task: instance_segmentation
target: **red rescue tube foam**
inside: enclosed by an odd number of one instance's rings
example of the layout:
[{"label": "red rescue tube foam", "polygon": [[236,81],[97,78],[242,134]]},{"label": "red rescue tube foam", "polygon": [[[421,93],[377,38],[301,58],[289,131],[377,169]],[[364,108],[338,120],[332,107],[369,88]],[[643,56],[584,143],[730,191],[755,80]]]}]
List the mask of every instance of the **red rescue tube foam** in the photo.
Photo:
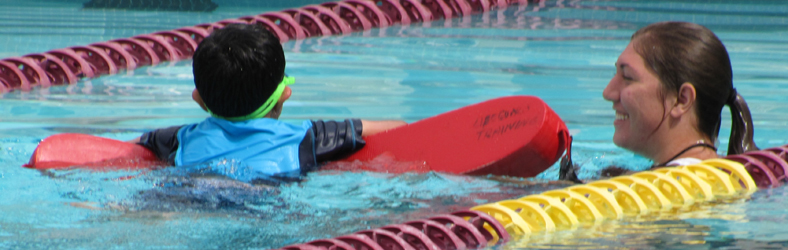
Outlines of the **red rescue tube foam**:
[{"label": "red rescue tube foam", "polygon": [[459,174],[482,175],[488,174],[524,177],[533,177],[553,165],[564,152],[569,136],[568,129],[556,113],[537,97],[529,96],[509,96],[495,99],[462,108],[375,135],[365,137],[367,144],[364,148],[349,157],[344,161],[371,161],[382,155],[394,156],[394,161],[422,163],[427,166],[426,170]]},{"label": "red rescue tube foam", "polygon": [[[553,165],[564,152],[569,136],[568,130],[562,120],[540,98],[529,96],[513,96],[499,98],[465,107],[364,138],[367,143],[365,147],[344,160],[327,165],[324,169],[377,171],[393,173],[437,171],[458,174],[483,175],[490,174],[523,177],[533,177]],[[42,141],[25,167],[39,169],[85,168],[94,170],[143,169],[164,166],[151,151],[139,145],[116,140],[83,134],[66,133],[50,136]],[[344,168],[336,168],[340,163],[347,163]]]},{"label": "red rescue tube foam", "polygon": [[146,148],[140,145],[112,139],[77,133],[64,133],[50,136],[40,142],[33,154],[29,163],[23,167],[38,169],[61,169],[73,167],[95,170],[112,170],[125,169],[129,170],[142,169],[150,169],[167,164],[158,160],[157,156]]}]

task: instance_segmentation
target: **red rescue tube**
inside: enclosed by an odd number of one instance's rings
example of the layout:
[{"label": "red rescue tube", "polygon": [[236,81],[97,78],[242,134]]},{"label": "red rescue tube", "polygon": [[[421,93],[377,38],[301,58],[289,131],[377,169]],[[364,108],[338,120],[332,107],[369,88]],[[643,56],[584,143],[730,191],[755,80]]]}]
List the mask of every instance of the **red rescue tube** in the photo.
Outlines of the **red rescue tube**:
[{"label": "red rescue tube", "polygon": [[82,168],[94,170],[137,169],[148,169],[165,164],[158,160],[157,156],[146,148],[136,144],[105,138],[82,134],[70,133],[64,133],[51,136],[41,141],[33,154],[29,163],[23,167],[38,169],[60,169],[78,166]]},{"label": "red rescue tube", "polygon": [[568,137],[568,130],[560,118],[539,97],[527,96],[511,96],[491,100],[452,111],[385,132],[366,137],[367,146],[345,160],[370,161],[381,155],[388,154],[393,155],[397,161],[412,162],[423,162],[433,171],[461,174],[480,175],[488,174],[524,177],[533,177],[545,170],[557,161],[564,151]]},{"label": "red rescue tube", "polygon": [[[395,173],[436,171],[458,174],[487,175],[487,174],[532,177],[543,171],[557,161],[564,151],[568,140],[568,132],[563,122],[540,98],[529,96],[513,96],[499,98],[462,108],[419,121],[396,129],[366,137],[367,145],[344,161],[354,163],[389,157],[380,169],[363,169],[356,167],[343,170],[366,170]],[[89,135],[71,134],[50,136],[41,143],[28,164],[29,168],[60,168],[72,165],[91,165],[94,170],[108,158],[148,159],[153,154],[137,145]],[[99,149],[103,152],[117,150],[131,153],[126,155],[115,153],[102,158],[73,152],[92,152]],[[331,169],[331,163],[323,168]],[[422,166],[416,169],[410,165]]]}]

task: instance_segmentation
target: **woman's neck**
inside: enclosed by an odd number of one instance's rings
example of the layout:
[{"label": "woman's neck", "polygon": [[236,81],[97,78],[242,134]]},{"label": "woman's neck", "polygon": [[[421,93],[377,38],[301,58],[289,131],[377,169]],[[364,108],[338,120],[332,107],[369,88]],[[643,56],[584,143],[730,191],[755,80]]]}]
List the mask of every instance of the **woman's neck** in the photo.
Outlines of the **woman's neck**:
[{"label": "woman's neck", "polygon": [[675,159],[686,158],[690,157],[702,160],[720,157],[716,153],[714,142],[710,137],[705,134],[700,132],[696,123],[697,119],[693,112],[688,112],[678,117],[671,115],[667,116],[664,124],[658,128],[656,132],[645,142],[651,145],[647,146],[649,153],[643,155],[654,161],[655,164],[665,164]]},{"label": "woman's neck", "polygon": [[708,139],[699,139],[697,140],[684,140],[673,142],[662,148],[662,150],[657,154],[652,159],[656,165],[664,165],[676,159],[685,158],[696,158],[702,160],[710,159],[719,157],[716,152],[716,148],[712,142]]}]

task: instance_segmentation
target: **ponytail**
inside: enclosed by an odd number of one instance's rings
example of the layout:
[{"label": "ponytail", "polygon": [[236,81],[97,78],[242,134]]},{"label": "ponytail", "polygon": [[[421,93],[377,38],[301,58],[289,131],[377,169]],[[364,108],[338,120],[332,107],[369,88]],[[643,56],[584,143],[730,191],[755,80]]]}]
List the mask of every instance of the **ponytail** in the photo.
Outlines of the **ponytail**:
[{"label": "ponytail", "polygon": [[728,155],[739,154],[750,151],[759,150],[753,140],[753,132],[754,128],[750,112],[747,104],[742,96],[738,94],[735,88],[733,88],[729,97],[726,101],[726,105],[729,106],[731,113],[732,124],[728,150]]}]

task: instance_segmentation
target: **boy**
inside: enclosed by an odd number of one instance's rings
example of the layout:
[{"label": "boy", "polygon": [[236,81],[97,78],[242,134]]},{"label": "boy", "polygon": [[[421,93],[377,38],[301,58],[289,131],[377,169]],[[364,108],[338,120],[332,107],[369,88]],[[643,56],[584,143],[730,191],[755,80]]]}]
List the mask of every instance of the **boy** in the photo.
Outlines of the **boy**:
[{"label": "boy", "polygon": [[132,141],[151,149],[160,159],[176,166],[189,166],[210,164],[211,172],[216,172],[241,181],[249,182],[298,177],[309,171],[317,169],[319,163],[341,158],[363,147],[365,143],[362,137],[403,125],[403,121],[370,121],[355,119],[340,121],[305,121],[298,125],[288,124],[277,120],[282,110],[283,104],[291,95],[291,90],[287,85],[294,83],[294,78],[284,75],[285,63],[284,53],[278,38],[260,25],[232,24],[215,31],[200,43],[193,56],[193,69],[195,88],[191,98],[212,116],[199,123],[160,129],[146,133]]}]

